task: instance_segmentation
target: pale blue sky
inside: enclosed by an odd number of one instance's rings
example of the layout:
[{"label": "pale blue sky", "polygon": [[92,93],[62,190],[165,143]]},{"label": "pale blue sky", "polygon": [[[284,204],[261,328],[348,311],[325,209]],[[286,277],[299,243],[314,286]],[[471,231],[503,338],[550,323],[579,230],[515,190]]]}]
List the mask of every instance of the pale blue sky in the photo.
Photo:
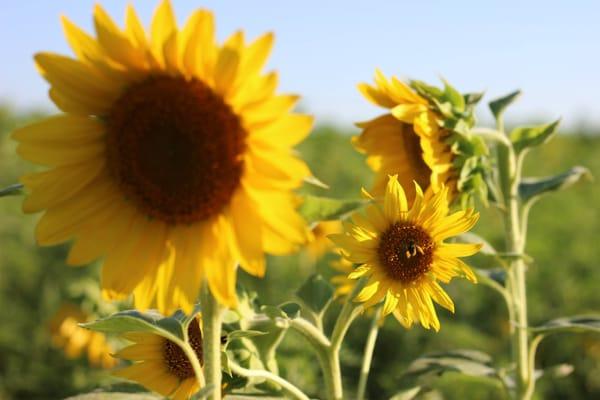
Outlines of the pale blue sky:
[{"label": "pale blue sky", "polygon": [[[359,1],[201,1],[173,0],[180,23],[195,9],[202,6],[211,9],[216,13],[218,34],[221,39],[241,26],[250,38],[269,30],[276,32],[276,45],[269,66],[280,70],[282,89],[304,95],[303,107],[317,116],[318,121],[345,124],[372,117],[378,113],[375,107],[368,105],[356,90],[356,82],[372,79],[374,68],[379,67],[386,73],[436,82],[439,75],[443,75],[462,91],[485,90],[489,99],[517,88],[524,89],[524,96],[510,116],[517,120],[530,119],[551,119],[562,115],[565,124],[573,126],[582,122],[600,125],[600,3],[595,1]],[[62,34],[59,17],[63,13],[90,32],[93,0],[5,0],[0,15],[1,50],[0,75],[0,99],[6,99],[20,107],[31,106],[52,107],[46,98],[47,86],[35,71],[31,57],[34,52],[42,50],[70,53]],[[117,22],[122,23],[126,1],[106,0],[101,2]],[[153,1],[131,1],[147,24],[157,2]]]}]

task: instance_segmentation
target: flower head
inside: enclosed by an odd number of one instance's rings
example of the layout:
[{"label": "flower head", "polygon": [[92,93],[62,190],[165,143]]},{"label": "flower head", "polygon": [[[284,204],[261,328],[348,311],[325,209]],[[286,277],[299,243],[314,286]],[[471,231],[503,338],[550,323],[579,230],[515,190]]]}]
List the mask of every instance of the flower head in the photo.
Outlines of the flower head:
[{"label": "flower head", "polygon": [[419,185],[415,184],[415,198],[410,209],[405,193],[396,176],[390,175],[382,204],[372,204],[367,207],[366,214],[354,213],[351,223],[346,223],[344,233],[330,236],[332,240],[338,245],[343,256],[349,261],[360,265],[347,276],[351,279],[368,277],[367,283],[354,299],[368,307],[383,301],[382,317],[392,313],[404,327],[408,328],[415,322],[420,322],[423,327],[439,330],[440,324],[433,303],[437,303],[450,311],[454,312],[454,304],[438,282],[448,283],[455,276],[463,276],[476,283],[476,277],[468,266],[458,258],[475,254],[481,246],[476,244],[444,243],[445,239],[467,231],[478,221],[478,214],[469,209],[449,214],[446,188],[425,197]]},{"label": "flower head", "polygon": [[89,322],[89,316],[77,306],[69,303],[64,303],[55,314],[50,321],[50,329],[52,337],[52,341],[55,346],[62,348],[67,357],[72,358],[77,358],[86,353],[88,361],[91,365],[104,368],[110,368],[116,365],[116,360],[110,355],[113,351],[111,347],[107,342],[104,334],[97,332],[93,332],[79,326],[79,323]]},{"label": "flower head", "polygon": [[[372,192],[376,197],[384,194],[389,175],[397,174],[401,184],[405,188],[408,200],[412,201],[416,194],[413,188],[413,181],[418,183],[423,190],[439,191],[442,186],[446,187],[450,201],[456,198],[458,193],[468,194],[477,190],[485,190],[482,180],[473,177],[483,171],[481,156],[488,153],[485,145],[478,137],[470,135],[468,129],[473,123],[472,106],[479,100],[477,96],[464,97],[447,83],[444,91],[415,81],[411,83],[412,87],[394,77],[387,79],[380,71],[376,71],[374,86],[364,83],[359,85],[359,90],[371,102],[381,107],[389,109],[388,113],[366,122],[357,123],[358,127],[362,129],[362,133],[352,140],[358,150],[367,154],[367,163],[376,174]],[[466,163],[468,168],[462,172]]]},{"label": "flower head", "polygon": [[[157,334],[144,332],[132,332],[122,335],[127,339],[135,343],[120,350],[115,356],[127,360],[134,361],[132,365],[113,372],[116,376],[135,381],[148,388],[164,396],[168,396],[175,400],[187,400],[200,389],[191,364],[183,350],[175,343]],[[188,326],[188,334],[189,342],[202,366],[203,358],[201,324],[199,318],[194,318]]]},{"label": "flower head", "polygon": [[277,74],[262,72],[274,40],[270,33],[248,43],[240,30],[221,43],[216,42],[213,14],[203,9],[193,13],[182,28],[178,28],[169,0],[162,1],[155,13],[147,35],[132,7],[127,8],[125,28],[121,29],[98,4],[94,12],[95,38],[63,18],[63,28],[76,58],[42,52],[35,56],[36,65],[50,85],[50,97],[63,113],[18,130],[12,136],[19,142],[18,153],[26,159],[50,168],[21,178],[29,193],[23,206],[25,212],[45,212],[37,226],[36,239],[43,246],[73,240],[67,263],[78,266],[103,257],[102,285],[105,298],[121,298],[134,292],[136,309],[156,307],[166,314],[180,307],[190,311],[203,280],[207,280],[212,293],[224,305],[235,306],[236,266],[258,277],[265,274],[264,253],[283,254],[297,250],[308,238],[306,225],[295,209],[298,202],[293,192],[310,173],[304,162],[297,158],[291,149],[311,131],[312,117],[290,113],[299,97],[276,94]]},{"label": "flower head", "polygon": [[335,220],[333,221],[321,221],[314,226],[312,230],[310,239],[306,246],[306,250],[310,258],[315,261],[324,255],[326,252],[330,250],[332,246],[331,242],[327,237],[328,235],[341,232],[342,227],[340,221]]}]

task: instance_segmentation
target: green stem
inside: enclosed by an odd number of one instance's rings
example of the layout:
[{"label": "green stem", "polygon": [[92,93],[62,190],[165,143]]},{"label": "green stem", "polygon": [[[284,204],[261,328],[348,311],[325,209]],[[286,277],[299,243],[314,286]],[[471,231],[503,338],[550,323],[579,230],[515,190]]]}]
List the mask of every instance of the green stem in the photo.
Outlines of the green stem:
[{"label": "green stem", "polygon": [[379,322],[381,315],[381,309],[379,306],[375,312],[371,323],[364,350],[363,358],[357,392],[357,400],[364,400],[366,391],[368,377],[378,334],[379,326]]},{"label": "green stem", "polygon": [[275,374],[265,370],[253,370],[244,368],[232,361],[228,364],[233,372],[238,375],[249,378],[261,378],[280,386],[284,392],[288,395],[287,398],[298,400],[309,400],[309,397],[307,396],[299,389],[291,383]]},{"label": "green stem", "polygon": [[222,378],[221,367],[221,317],[222,311],[220,306],[212,294],[206,282],[202,286],[200,298],[202,315],[203,333],[202,331],[204,368],[206,383],[214,385],[215,389],[208,398],[210,400],[221,400],[221,382]]},{"label": "green stem", "polygon": [[180,348],[181,347],[184,353],[188,358],[193,370],[200,389],[206,386],[205,381],[204,373],[202,369],[200,361],[196,353],[189,343],[189,339],[187,333],[188,332],[184,332],[185,342],[180,344]]},{"label": "green stem", "polygon": [[[510,261],[509,280],[509,289],[512,300],[513,310],[512,314],[514,327],[512,337],[513,356],[515,360],[517,369],[516,378],[516,390],[515,397],[520,400],[526,400],[530,398],[528,388],[532,383],[532,373],[530,369],[526,282],[526,265],[520,257]],[[498,146],[498,162],[500,181],[503,191],[505,211],[504,220],[506,243],[506,253],[523,254],[525,243],[521,218],[518,189],[521,177],[522,158],[516,156],[512,147],[504,146]]]}]

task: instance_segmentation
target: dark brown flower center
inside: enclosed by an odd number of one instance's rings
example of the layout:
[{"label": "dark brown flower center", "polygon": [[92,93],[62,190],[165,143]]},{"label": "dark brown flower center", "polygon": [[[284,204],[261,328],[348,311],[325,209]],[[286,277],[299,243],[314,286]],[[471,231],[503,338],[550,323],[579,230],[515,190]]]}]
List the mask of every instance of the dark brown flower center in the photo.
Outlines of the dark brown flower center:
[{"label": "dark brown flower center", "polygon": [[228,202],[239,184],[243,169],[242,155],[245,149],[246,134],[239,119],[227,104],[204,83],[196,79],[189,80],[179,77],[157,76],[131,86],[114,104],[107,118],[108,132],[108,162],[110,170],[126,196],[143,212],[149,216],[171,224],[188,223],[206,219],[219,213]]},{"label": "dark brown flower center", "polygon": [[[177,344],[165,339],[163,347],[163,352],[164,358],[168,371],[182,380],[195,377],[193,368],[188,358],[183,351]],[[195,352],[202,366],[203,364],[202,335],[198,321],[192,321],[188,328],[189,343]]]},{"label": "dark brown flower center", "polygon": [[381,236],[378,251],[379,261],[385,268],[386,272],[391,279],[405,283],[409,283],[414,281],[429,271],[433,260],[434,243],[430,236],[421,227],[408,223],[399,222],[390,226]]}]

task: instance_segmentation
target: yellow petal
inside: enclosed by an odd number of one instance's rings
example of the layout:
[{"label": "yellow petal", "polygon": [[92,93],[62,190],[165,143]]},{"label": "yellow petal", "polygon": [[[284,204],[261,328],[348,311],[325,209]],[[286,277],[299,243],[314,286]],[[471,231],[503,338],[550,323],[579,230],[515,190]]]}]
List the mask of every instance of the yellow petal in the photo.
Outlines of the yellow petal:
[{"label": "yellow petal", "polygon": [[[221,215],[217,219],[213,227],[213,237],[217,239],[212,243],[204,243],[208,246],[215,246],[212,256],[206,258],[205,272],[211,292],[220,303],[226,306],[234,308],[237,304],[237,299],[235,290],[237,263],[231,247],[236,242],[230,224],[226,217]],[[206,253],[211,251],[205,248]]]},{"label": "yellow petal", "polygon": [[170,0],[163,0],[156,10],[152,19],[151,28],[151,35],[152,51],[157,61],[162,65],[164,65],[163,49],[167,41],[177,30],[177,24]]},{"label": "yellow petal", "polygon": [[367,283],[361,290],[355,298],[354,301],[359,302],[363,302],[367,301],[373,297],[377,292],[379,288],[380,284],[380,280],[374,280],[372,277]]},{"label": "yellow petal", "polygon": [[214,18],[212,12],[205,10],[198,10],[188,20],[182,41],[182,62],[184,69],[193,75],[205,80],[212,72],[216,60],[217,52],[215,43],[214,24]]},{"label": "yellow petal", "polygon": [[287,148],[292,147],[304,140],[311,130],[315,118],[309,115],[291,114],[287,114],[272,123],[251,132],[249,140],[253,141],[257,141],[271,146]]},{"label": "yellow petal", "polygon": [[406,196],[403,189],[397,179],[397,175],[389,176],[389,179],[384,200],[384,213],[387,220],[395,222],[406,218],[406,214],[408,210],[408,206]]},{"label": "yellow petal", "polygon": [[232,199],[231,208],[231,213],[236,242],[241,260],[240,265],[244,270],[251,274],[259,277],[263,277],[265,273],[265,261],[263,251],[262,236],[261,232],[262,228],[262,222],[252,199],[242,190],[238,190]]}]

